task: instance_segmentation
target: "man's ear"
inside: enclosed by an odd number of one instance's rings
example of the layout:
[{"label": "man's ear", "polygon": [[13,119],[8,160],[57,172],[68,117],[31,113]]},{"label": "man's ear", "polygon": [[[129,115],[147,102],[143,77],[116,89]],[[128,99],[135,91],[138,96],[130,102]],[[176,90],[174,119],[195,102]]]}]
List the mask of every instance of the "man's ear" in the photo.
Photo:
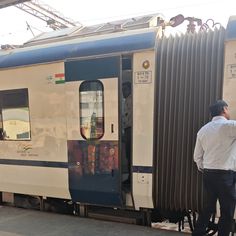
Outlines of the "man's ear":
[{"label": "man's ear", "polygon": [[226,119],[230,119],[229,111],[227,106],[226,105],[223,109],[222,114],[222,116],[223,114]]}]

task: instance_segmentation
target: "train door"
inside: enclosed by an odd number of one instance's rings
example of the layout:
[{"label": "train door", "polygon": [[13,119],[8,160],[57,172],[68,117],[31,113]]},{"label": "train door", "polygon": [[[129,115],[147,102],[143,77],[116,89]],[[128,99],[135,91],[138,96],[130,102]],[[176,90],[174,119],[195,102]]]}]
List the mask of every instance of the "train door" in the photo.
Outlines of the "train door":
[{"label": "train door", "polygon": [[121,108],[121,114],[122,126],[121,130],[122,134],[121,139],[121,149],[122,151],[121,158],[122,184],[122,188],[126,194],[131,192],[131,174],[132,152],[132,98],[132,55],[124,55],[122,58],[122,66],[121,70],[122,74],[122,78],[121,82],[122,88],[121,95],[122,99]]},{"label": "train door", "polygon": [[118,55],[117,57],[110,57],[71,61],[65,63],[67,117],[68,158],[69,168],[69,188],[72,200],[76,202],[109,206],[122,206],[121,187],[121,172],[120,168],[121,164],[119,159],[120,153],[119,130],[119,105],[118,92],[120,72],[120,64],[121,60]]}]

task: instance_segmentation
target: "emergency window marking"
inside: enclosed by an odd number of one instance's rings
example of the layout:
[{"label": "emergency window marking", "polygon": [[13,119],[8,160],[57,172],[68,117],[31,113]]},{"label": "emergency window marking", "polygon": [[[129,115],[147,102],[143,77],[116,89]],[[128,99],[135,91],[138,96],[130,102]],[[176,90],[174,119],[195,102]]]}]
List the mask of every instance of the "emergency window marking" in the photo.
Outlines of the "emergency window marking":
[{"label": "emergency window marking", "polygon": [[88,140],[93,139],[99,139],[103,136],[104,132],[104,110],[103,91],[104,91],[102,83],[99,81],[84,81],[80,86],[79,90],[80,108],[80,131],[83,138]]},{"label": "emergency window marking", "polygon": [[8,90],[0,91],[0,140],[30,140],[30,127],[29,114],[28,93],[28,89],[16,89],[14,90]]}]

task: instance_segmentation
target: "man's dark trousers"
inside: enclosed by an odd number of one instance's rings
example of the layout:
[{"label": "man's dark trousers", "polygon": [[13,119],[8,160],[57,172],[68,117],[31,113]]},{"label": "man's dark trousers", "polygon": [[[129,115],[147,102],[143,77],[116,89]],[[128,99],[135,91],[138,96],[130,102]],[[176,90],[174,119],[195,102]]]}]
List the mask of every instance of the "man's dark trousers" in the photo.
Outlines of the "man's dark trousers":
[{"label": "man's dark trousers", "polygon": [[231,230],[234,212],[236,199],[235,185],[236,179],[236,173],[232,171],[220,170],[216,170],[204,169],[203,178],[204,191],[205,197],[204,201],[203,210],[200,214],[194,230],[192,234],[194,236],[204,236],[212,214],[215,212],[217,198],[219,200],[220,206],[220,210],[221,214],[218,225],[218,236],[229,236]]}]

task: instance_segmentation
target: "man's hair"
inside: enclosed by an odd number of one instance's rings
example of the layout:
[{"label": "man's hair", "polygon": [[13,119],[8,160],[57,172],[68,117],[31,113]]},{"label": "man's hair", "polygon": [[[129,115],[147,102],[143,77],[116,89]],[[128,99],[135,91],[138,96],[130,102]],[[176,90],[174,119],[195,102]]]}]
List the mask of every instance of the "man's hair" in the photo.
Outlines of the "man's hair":
[{"label": "man's hair", "polygon": [[221,100],[217,100],[216,102],[209,106],[211,107],[209,107],[210,113],[212,117],[221,115],[224,110],[224,107],[228,107],[228,105],[225,101]]}]

